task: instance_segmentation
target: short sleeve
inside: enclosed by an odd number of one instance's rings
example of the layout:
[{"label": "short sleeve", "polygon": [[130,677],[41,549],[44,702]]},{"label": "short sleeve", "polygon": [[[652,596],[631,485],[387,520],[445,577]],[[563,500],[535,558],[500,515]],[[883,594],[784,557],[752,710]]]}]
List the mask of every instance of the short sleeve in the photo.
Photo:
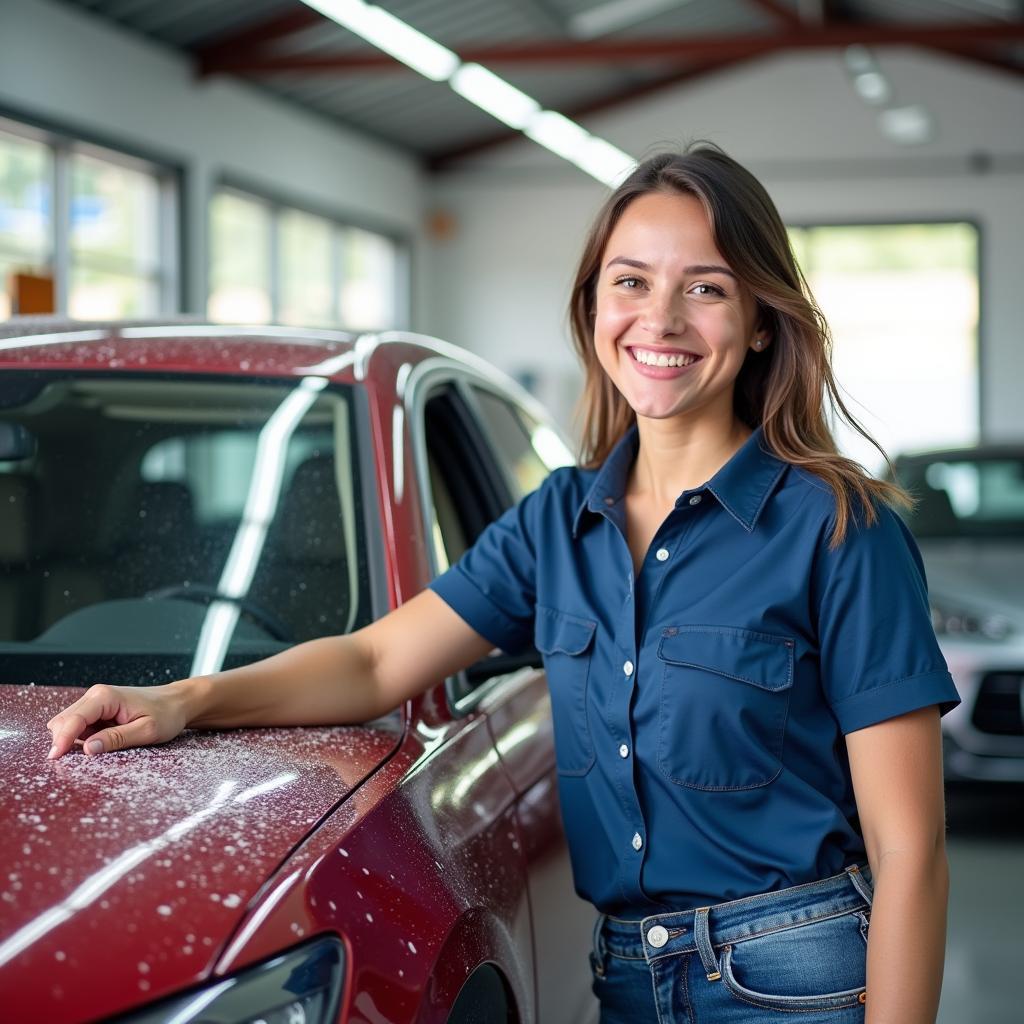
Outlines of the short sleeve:
[{"label": "short sleeve", "polygon": [[540,496],[537,490],[525,497],[482,531],[474,543],[453,566],[433,580],[428,586],[477,632],[497,647],[509,653],[518,653],[532,643],[536,587],[536,552],[534,527]]},{"label": "short sleeve", "polygon": [[835,551],[827,549],[833,522],[825,529],[816,566],[816,594],[821,673],[824,692],[844,734],[931,704],[938,704],[942,716],[961,702],[936,638],[929,609],[925,571],[917,544],[901,519],[886,504],[877,504],[878,520],[872,527],[852,520],[845,539]]}]

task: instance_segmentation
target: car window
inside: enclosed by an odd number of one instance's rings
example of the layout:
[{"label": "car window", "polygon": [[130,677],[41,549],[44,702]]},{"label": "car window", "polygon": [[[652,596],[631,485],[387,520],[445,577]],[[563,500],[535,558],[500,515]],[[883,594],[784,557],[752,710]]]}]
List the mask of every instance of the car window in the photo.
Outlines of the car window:
[{"label": "car window", "polygon": [[977,457],[963,456],[926,460],[907,460],[898,465],[898,478],[914,495],[918,503],[907,519],[914,533],[921,538],[944,537],[1008,538],[1024,536],[1024,457],[982,456]]},{"label": "car window", "polygon": [[531,440],[531,426],[535,432],[538,425],[527,419],[526,414],[492,392],[483,388],[473,387],[473,393],[491,440],[503,465],[511,477],[515,497],[519,498],[537,488],[549,473],[551,467],[542,459]]},{"label": "car window", "polygon": [[0,375],[0,423],[20,424],[36,441],[33,456],[5,464],[0,479],[6,541],[0,541],[0,642],[5,665],[47,663],[48,682],[88,682],[94,672],[108,681],[155,682],[251,661],[299,641],[354,630],[372,619],[351,394],[346,389],[298,384],[127,377],[39,377],[35,390],[25,395],[26,374]]},{"label": "car window", "polygon": [[423,426],[428,466],[432,528],[435,544],[435,561],[438,573],[453,564],[489,523],[513,503],[514,498],[490,448],[484,442],[478,425],[466,404],[453,386],[435,388],[426,401]]}]

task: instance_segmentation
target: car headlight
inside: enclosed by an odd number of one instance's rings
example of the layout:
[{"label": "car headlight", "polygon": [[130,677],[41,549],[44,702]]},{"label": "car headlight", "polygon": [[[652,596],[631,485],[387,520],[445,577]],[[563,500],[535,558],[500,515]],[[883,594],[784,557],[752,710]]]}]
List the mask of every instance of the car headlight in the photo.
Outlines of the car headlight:
[{"label": "car headlight", "polygon": [[997,614],[977,613],[953,609],[933,602],[931,606],[931,618],[936,634],[948,636],[963,636],[1000,641],[1007,639],[1014,632],[1012,623],[1005,617]]},{"label": "car headlight", "polygon": [[336,1020],[344,966],[344,950],[341,941],[333,937],[316,941],[184,995],[174,997],[117,1019],[124,1024],[327,1024]]}]

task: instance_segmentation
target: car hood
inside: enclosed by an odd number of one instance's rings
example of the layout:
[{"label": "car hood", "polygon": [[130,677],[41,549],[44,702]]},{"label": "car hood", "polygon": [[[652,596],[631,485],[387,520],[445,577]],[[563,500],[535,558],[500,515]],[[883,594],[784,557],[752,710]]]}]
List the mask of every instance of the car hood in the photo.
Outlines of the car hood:
[{"label": "car hood", "polygon": [[952,609],[1001,615],[1011,621],[1016,627],[1024,629],[1024,594],[1020,585],[1024,576],[1024,546],[1021,542],[959,539],[955,540],[919,540],[919,546],[925,563],[930,595],[936,600],[950,605]]},{"label": "car hood", "polygon": [[207,977],[227,939],[257,902],[263,885],[308,832],[394,750],[401,735],[398,716],[372,726],[187,732],[169,744],[88,758],[76,749],[56,762],[46,760],[50,740],[45,721],[82,695],[81,689],[0,685],[0,997],[7,1009],[21,1008],[7,1019],[76,1021],[76,993],[101,987],[112,995],[107,1013],[145,1002]]}]

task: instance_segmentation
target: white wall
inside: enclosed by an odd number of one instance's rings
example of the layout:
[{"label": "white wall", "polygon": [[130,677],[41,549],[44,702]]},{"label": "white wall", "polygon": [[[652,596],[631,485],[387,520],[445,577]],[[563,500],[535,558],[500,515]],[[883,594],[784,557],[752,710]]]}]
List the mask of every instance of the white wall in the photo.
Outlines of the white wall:
[{"label": "white wall", "polygon": [[[1024,410],[1020,398],[1024,374],[1024,88],[1018,78],[923,52],[896,50],[877,53],[900,103],[923,102],[937,120],[935,141],[914,148],[892,144],[876,130],[873,113],[850,90],[837,52],[780,56],[723,72],[587,120],[585,125],[639,158],[656,149],[702,138],[717,142],[764,180],[786,220],[793,223],[949,218],[974,220],[982,231],[982,434],[991,438],[1024,435]],[[433,245],[431,301],[424,310],[428,329],[479,351],[512,372],[541,364],[555,377],[543,399],[564,409],[565,392],[576,385],[564,311],[571,275],[589,220],[607,192],[599,185],[527,142],[516,142],[488,152],[437,179],[431,191],[432,205],[453,215],[457,229],[449,240]],[[971,170],[977,154],[990,166],[987,172]]]},{"label": "white wall", "polygon": [[182,165],[186,173],[185,284],[189,310],[204,313],[207,269],[206,214],[208,197],[220,176],[239,178],[305,204],[409,237],[414,244],[415,267],[424,264],[420,229],[423,185],[415,160],[355,132],[349,132],[230,79],[195,80],[191,61],[89,14],[45,0],[0,0],[0,106],[15,117],[20,113],[61,127],[150,152]]}]

